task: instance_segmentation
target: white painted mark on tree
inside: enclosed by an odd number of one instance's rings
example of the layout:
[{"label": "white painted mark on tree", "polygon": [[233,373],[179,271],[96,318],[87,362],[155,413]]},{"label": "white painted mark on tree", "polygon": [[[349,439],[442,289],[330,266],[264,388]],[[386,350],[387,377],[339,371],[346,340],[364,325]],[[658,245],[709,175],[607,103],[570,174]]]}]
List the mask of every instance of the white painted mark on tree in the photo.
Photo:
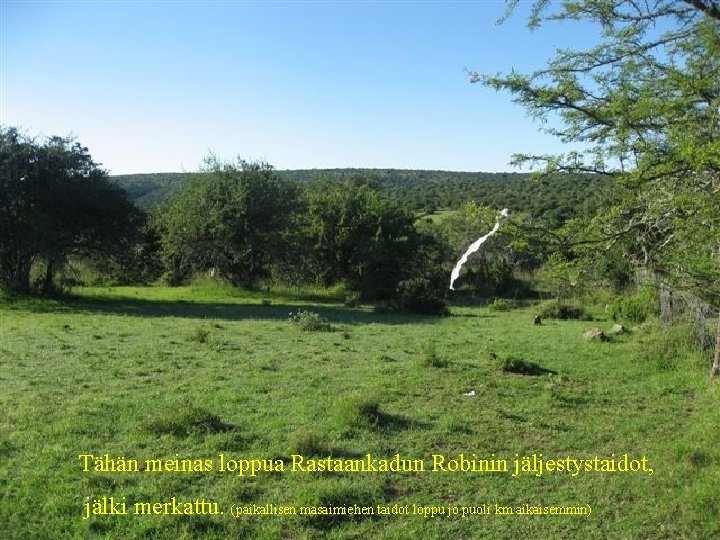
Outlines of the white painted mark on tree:
[{"label": "white painted mark on tree", "polygon": [[460,271],[462,267],[467,261],[469,256],[479,250],[480,246],[489,238],[497,232],[502,222],[509,218],[509,211],[506,207],[498,215],[495,225],[491,231],[471,244],[452,270],[449,290],[454,290],[454,283],[459,277]]}]

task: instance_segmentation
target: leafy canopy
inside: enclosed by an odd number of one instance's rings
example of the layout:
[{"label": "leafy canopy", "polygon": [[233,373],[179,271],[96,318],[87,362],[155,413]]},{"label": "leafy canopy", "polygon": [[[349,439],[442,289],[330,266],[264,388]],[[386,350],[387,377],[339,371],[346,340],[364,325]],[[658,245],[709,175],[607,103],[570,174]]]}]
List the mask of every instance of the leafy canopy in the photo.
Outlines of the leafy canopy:
[{"label": "leafy canopy", "polygon": [[205,171],[192,176],[180,189],[154,211],[154,223],[160,234],[162,256],[171,273],[170,280],[176,282],[191,277],[194,272],[212,271],[236,285],[249,285],[270,274],[271,265],[279,258],[284,243],[282,239],[290,222],[290,214],[295,196],[286,184],[280,180],[270,165],[240,160],[236,163],[221,163],[210,157]]},{"label": "leafy canopy", "polygon": [[[576,149],[560,156],[517,154],[515,162],[544,165],[542,172],[566,171],[587,172],[614,177],[629,190],[623,200],[593,225],[590,235],[609,246],[622,242],[634,263],[648,266],[678,286],[691,288],[708,301],[720,303],[720,85],[720,10],[717,2],[696,0],[676,1],[577,0],[558,3],[542,0],[534,3],[528,25],[534,29],[553,21],[583,21],[600,26],[601,42],[587,50],[559,50],[546,67],[529,75],[517,73],[481,77],[485,85],[510,92],[532,115],[544,121],[559,118],[561,124],[547,129],[565,142],[577,144]],[[511,13],[519,2],[510,3]]]},{"label": "leafy canopy", "polygon": [[124,191],[110,182],[106,173],[94,163],[87,149],[70,138],[52,137],[40,142],[22,134],[14,127],[0,129],[0,231],[0,286],[11,291],[24,293],[30,291],[30,271],[34,264],[44,262],[47,267],[45,289],[49,288],[54,269],[62,265],[69,256],[94,254],[109,257],[123,253],[128,247],[142,218],[141,213],[126,199]]}]

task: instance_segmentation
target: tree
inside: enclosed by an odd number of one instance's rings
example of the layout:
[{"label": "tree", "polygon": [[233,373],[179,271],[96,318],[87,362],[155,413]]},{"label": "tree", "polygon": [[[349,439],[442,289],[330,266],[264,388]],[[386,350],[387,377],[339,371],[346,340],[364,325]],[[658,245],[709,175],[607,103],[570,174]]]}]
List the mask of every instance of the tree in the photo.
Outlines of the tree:
[{"label": "tree", "polygon": [[[709,0],[635,2],[631,0],[577,0],[559,5],[546,0],[538,0],[532,7],[529,25],[532,29],[550,21],[581,20],[599,25],[602,31],[601,43],[587,50],[560,50],[547,67],[530,75],[514,74],[481,77],[486,86],[508,91],[534,116],[542,120],[558,115],[561,126],[548,129],[566,143],[581,143],[581,149],[559,156],[517,155],[516,162],[544,164],[544,173],[562,170],[614,176],[629,194],[598,223],[606,248],[620,241],[629,247],[628,256],[676,287],[689,289],[716,308],[720,307],[720,3]],[[720,371],[720,325],[714,371]],[[511,11],[519,4],[517,0],[510,4]],[[475,73],[471,80],[481,79]]]},{"label": "tree", "polygon": [[62,266],[70,255],[102,254],[107,257],[119,253],[129,245],[142,214],[127,200],[123,191],[109,181],[107,174],[94,163],[87,149],[69,138],[51,137],[41,143],[23,135],[15,128],[3,128],[0,132],[0,256],[0,287],[14,293],[29,293],[31,288],[30,275],[33,265],[44,263],[45,269],[42,288],[45,293],[53,292],[53,273]]},{"label": "tree", "polygon": [[271,166],[265,163],[253,163],[240,160],[236,163],[221,163],[209,157],[207,170],[193,176],[172,196],[154,211],[154,224],[159,232],[162,256],[174,282],[190,278],[194,272],[209,270],[217,272],[220,276],[235,285],[252,285],[259,279],[270,275],[271,265],[281,258],[284,244],[283,235],[287,232],[295,198],[293,191],[279,179]]},{"label": "tree", "polygon": [[307,212],[304,222],[304,228],[309,239],[310,263],[317,281],[326,284],[345,281],[369,298],[387,298],[393,294],[398,283],[411,272],[417,245],[413,214],[391,199],[382,195],[372,180],[358,177],[342,182],[320,180],[309,186],[307,194]]}]

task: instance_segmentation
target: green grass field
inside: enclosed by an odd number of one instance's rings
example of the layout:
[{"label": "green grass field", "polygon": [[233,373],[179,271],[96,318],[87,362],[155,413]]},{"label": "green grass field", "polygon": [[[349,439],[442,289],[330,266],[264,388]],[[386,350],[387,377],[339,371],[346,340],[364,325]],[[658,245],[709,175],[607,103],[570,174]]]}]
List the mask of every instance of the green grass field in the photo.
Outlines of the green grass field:
[{"label": "green grass field", "polygon": [[[209,288],[81,289],[72,301],[5,300],[0,303],[0,488],[0,538],[394,538],[575,538],[700,539],[720,537],[720,385],[708,379],[706,367],[682,361],[675,369],[665,369],[639,354],[653,336],[640,331],[603,343],[588,342],[580,334],[591,326],[609,327],[611,322],[546,321],[541,327],[532,325],[532,307],[497,313],[484,308],[454,307],[452,316],[439,319],[376,314],[368,307],[346,308],[335,294],[286,290],[257,294]],[[646,456],[655,473],[524,474],[455,472],[303,473],[289,471],[291,455],[361,459],[369,452],[375,457],[431,460],[432,454],[506,458],[542,452],[544,458]],[[484,515],[425,518],[418,516],[230,516],[231,504],[296,505],[445,505],[591,505],[591,515]],[[123,456],[127,459],[218,458],[284,460],[285,472],[266,472],[253,477],[217,472],[107,473],[82,470],[79,454]],[[98,515],[83,519],[85,497],[135,501],[216,500],[225,515],[172,516]],[[335,332],[306,332],[287,318],[300,308],[326,316]],[[512,358],[536,364],[546,371],[534,376],[504,372],[502,366]]]},{"label": "green grass field", "polygon": [[440,224],[448,218],[454,215],[459,213],[459,211],[454,209],[440,209],[430,214],[423,214],[418,217],[418,221],[428,220],[434,224]]}]

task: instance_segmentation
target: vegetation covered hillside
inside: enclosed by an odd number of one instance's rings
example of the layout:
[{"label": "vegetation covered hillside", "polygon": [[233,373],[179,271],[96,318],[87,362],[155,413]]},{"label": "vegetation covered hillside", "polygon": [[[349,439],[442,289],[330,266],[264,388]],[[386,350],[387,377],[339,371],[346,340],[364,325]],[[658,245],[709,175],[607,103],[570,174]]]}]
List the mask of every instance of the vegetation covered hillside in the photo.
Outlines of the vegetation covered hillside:
[{"label": "vegetation covered hillside", "polygon": [[[312,169],[277,171],[278,175],[285,180],[302,183],[321,178],[340,181],[358,177],[373,178],[381,190],[396,197],[412,210],[430,212],[442,208],[455,208],[471,200],[483,205],[499,208],[507,207],[517,211],[528,212],[534,219],[541,218],[555,227],[571,217],[591,216],[617,196],[618,188],[610,177],[598,175],[560,174],[541,180],[535,180],[528,174],[389,169]],[[111,178],[126,191],[130,199],[141,208],[148,209],[160,202],[166,195],[186,181],[190,173],[123,174]]]}]

